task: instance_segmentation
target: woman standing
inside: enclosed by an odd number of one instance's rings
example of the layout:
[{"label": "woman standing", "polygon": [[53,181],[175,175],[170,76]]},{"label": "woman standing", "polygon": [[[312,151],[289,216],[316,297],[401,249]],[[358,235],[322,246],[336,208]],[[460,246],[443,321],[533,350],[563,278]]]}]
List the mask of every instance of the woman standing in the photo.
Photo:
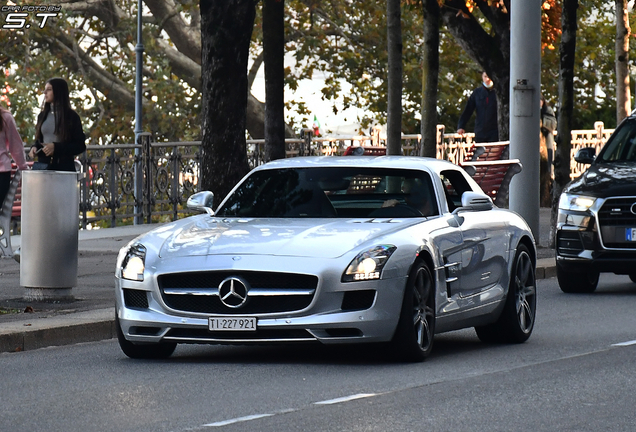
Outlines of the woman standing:
[{"label": "woman standing", "polygon": [[15,121],[10,112],[2,107],[0,107],[0,202],[0,210],[9,189],[11,180],[12,157],[20,170],[29,170],[28,166],[26,162],[23,143],[17,129]]},{"label": "woman standing", "polygon": [[552,177],[554,154],[554,132],[557,126],[557,122],[555,114],[553,110],[545,99],[543,95],[540,95],[540,110],[541,132],[544,138],[547,151],[547,160],[550,177]]},{"label": "woman standing", "polygon": [[44,169],[60,171],[75,171],[74,157],[85,151],[85,136],[79,115],[70,107],[69,91],[67,82],[61,78],[51,78],[46,82],[44,90],[44,100],[42,110],[38,116],[36,127],[36,141],[29,154],[33,158],[37,156],[37,160],[34,164],[33,169]]}]

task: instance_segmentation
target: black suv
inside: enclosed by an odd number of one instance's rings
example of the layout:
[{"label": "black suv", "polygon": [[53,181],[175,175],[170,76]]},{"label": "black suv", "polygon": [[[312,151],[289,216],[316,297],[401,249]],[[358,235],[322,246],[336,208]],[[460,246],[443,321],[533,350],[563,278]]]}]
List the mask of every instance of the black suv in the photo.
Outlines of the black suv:
[{"label": "black suv", "polygon": [[591,164],[587,171],[567,185],[560,197],[556,236],[556,258],[558,282],[562,291],[567,292],[589,293],[596,289],[600,272],[610,272],[627,275],[636,283],[636,111],[620,124],[596,157],[594,148],[589,147],[581,149],[574,156],[578,163]]}]

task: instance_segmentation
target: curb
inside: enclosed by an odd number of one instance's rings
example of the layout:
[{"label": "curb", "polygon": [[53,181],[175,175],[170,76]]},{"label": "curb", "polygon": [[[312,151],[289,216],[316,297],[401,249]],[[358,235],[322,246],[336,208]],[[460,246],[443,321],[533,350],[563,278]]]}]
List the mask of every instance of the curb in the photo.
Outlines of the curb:
[{"label": "curb", "polygon": [[[18,352],[53,346],[60,346],[86,342],[92,342],[115,338],[116,332],[113,308],[109,308],[75,313],[31,320],[17,321],[4,324],[0,331],[0,352]],[[556,266],[554,258],[537,259],[536,280],[556,277]]]},{"label": "curb", "polygon": [[53,346],[61,346],[84,342],[90,342],[114,338],[116,333],[113,308],[111,308],[61,315],[45,318],[36,318],[32,320],[27,320],[5,323],[0,330],[0,352],[17,352]]}]

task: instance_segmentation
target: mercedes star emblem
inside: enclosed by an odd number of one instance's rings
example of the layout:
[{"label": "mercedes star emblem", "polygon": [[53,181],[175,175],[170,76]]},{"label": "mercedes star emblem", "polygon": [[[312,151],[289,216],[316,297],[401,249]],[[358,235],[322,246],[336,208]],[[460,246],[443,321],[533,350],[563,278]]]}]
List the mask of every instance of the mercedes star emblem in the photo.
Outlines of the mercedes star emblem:
[{"label": "mercedes star emblem", "polygon": [[225,279],[219,284],[219,296],[222,303],[228,307],[233,308],[238,308],[243,306],[246,302],[248,297],[249,285],[245,280],[239,277],[232,276]]}]

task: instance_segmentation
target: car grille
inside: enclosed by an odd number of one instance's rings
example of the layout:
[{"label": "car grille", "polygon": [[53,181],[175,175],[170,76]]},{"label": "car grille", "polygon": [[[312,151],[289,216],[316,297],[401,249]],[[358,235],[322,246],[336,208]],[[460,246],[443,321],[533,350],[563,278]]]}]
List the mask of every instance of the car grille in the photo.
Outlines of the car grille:
[{"label": "car grille", "polygon": [[308,341],[315,340],[315,337],[305,330],[301,329],[260,329],[255,332],[238,332],[234,331],[228,332],[211,332],[206,329],[178,328],[172,328],[164,337],[165,340],[175,340],[189,342],[199,342],[203,343],[212,341],[219,342],[225,341],[229,342],[250,341],[255,341],[259,340],[264,341]]},{"label": "car grille", "polygon": [[636,197],[628,198],[613,198],[606,200],[598,213],[598,223],[604,246],[608,248],[627,249],[636,249],[636,242],[626,240],[626,229],[636,228],[636,214],[632,213],[632,208],[636,202]]},{"label": "car grille", "polygon": [[[317,276],[288,273],[233,271],[220,271],[216,272],[191,272],[160,275],[158,279],[158,283],[162,297],[167,306],[175,310],[189,312],[215,314],[232,314],[236,315],[289,312],[301,310],[309,306],[314,296],[318,281]],[[218,287],[227,277],[237,277],[246,281],[250,288],[247,301],[240,307],[230,307],[223,303],[218,294]]]},{"label": "car grille", "polygon": [[360,291],[350,291],[345,293],[343,299],[341,309],[344,311],[348,311],[365,310],[370,308],[373,304],[375,298],[376,290],[362,290]]},{"label": "car grille", "polygon": [[148,306],[147,292],[145,291],[130,289],[123,289],[124,301],[126,307],[129,308],[148,309],[149,305]]},{"label": "car grille", "polygon": [[620,225],[636,227],[636,215],[631,212],[631,208],[636,202],[636,197],[632,198],[608,199],[603,205],[599,211],[598,216],[600,226],[615,226]]}]

